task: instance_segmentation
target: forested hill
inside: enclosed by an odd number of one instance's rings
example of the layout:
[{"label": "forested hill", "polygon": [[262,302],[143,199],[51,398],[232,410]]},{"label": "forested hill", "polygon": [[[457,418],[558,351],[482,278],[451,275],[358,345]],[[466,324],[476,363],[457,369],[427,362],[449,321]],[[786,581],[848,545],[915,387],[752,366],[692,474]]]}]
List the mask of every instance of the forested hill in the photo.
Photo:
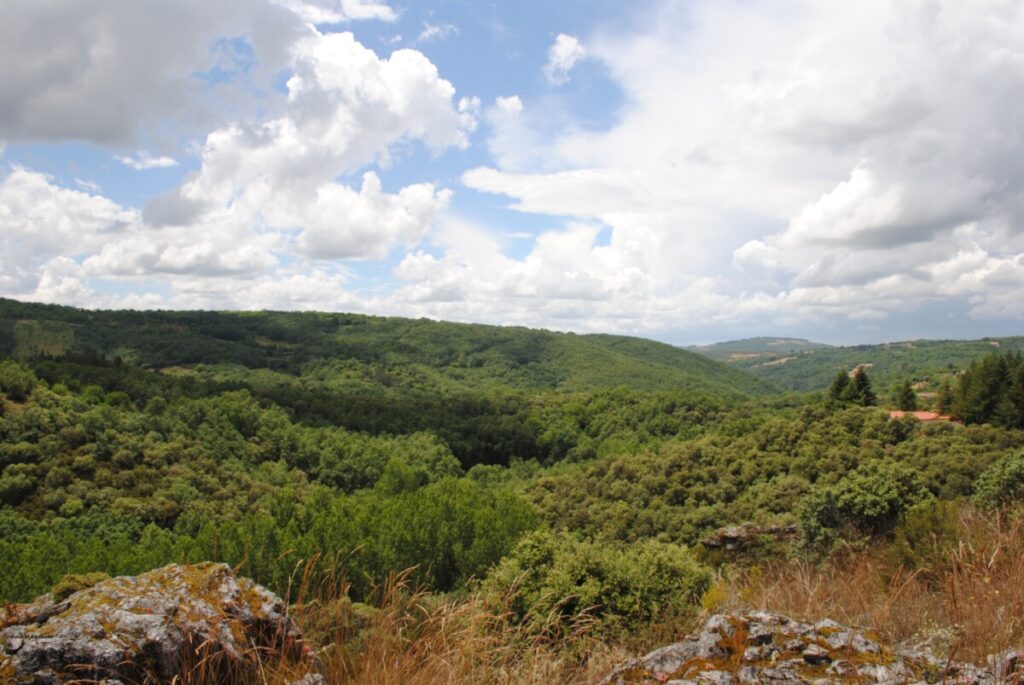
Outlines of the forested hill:
[{"label": "forested hill", "polygon": [[838,369],[850,370],[858,366],[866,366],[877,389],[884,392],[904,380],[911,380],[921,392],[936,391],[946,379],[955,384],[955,376],[973,361],[993,352],[1024,351],[1024,336],[965,341],[959,340],[919,340],[872,345],[829,347],[801,351],[727,357],[728,363],[735,368],[743,370],[782,390],[807,391],[828,389]]},{"label": "forested hill", "polygon": [[693,353],[650,340],[610,335],[574,335],[541,330],[335,313],[114,311],[92,311],[0,299],[0,356],[19,358],[67,358],[114,362],[154,369],[211,365],[231,365],[297,376],[312,373],[336,383],[394,386],[441,391],[514,389],[579,391],[623,386],[639,390],[683,390],[729,398],[762,395],[772,390],[768,385],[742,372]]},{"label": "forested hill", "polygon": [[828,348],[829,345],[798,338],[772,337],[755,337],[704,345],[687,347],[687,349],[720,361],[733,361],[743,359],[765,358],[767,360],[777,359],[781,355],[816,349]]}]

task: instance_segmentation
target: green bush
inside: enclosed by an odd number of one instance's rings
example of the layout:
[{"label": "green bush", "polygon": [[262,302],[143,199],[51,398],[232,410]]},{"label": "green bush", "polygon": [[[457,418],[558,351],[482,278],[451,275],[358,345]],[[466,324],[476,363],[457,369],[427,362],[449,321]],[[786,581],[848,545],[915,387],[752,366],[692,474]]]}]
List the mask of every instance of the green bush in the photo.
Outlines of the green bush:
[{"label": "green bush", "polygon": [[606,631],[628,631],[662,616],[693,611],[712,580],[712,572],[695,561],[687,549],[681,546],[647,540],[627,546],[578,540],[569,534],[538,531],[525,537],[485,580],[484,587],[492,602],[507,602],[513,618],[531,624],[541,630],[568,630],[572,621],[563,620],[586,615],[599,618]]},{"label": "green bush", "polygon": [[975,483],[975,491],[972,499],[977,504],[986,508],[992,508],[1009,505],[1013,502],[1024,499],[1024,452],[1019,454],[1007,456],[995,462],[982,472]]},{"label": "green bush", "polygon": [[960,538],[959,518],[961,505],[957,502],[934,499],[926,499],[908,509],[894,532],[894,540],[888,552],[889,559],[894,568],[899,567],[915,569],[930,572],[944,564],[950,549],[955,547]]},{"label": "green bush", "polygon": [[37,382],[35,375],[29,370],[12,360],[6,360],[0,363],[0,391],[3,391],[10,400],[18,402],[23,402],[28,399]]},{"label": "green bush", "polygon": [[801,501],[798,509],[806,542],[812,545],[829,546],[841,535],[856,536],[875,536],[891,533],[907,509],[931,497],[916,473],[900,463],[882,463],[874,462],[851,473],[834,485],[819,488]]}]

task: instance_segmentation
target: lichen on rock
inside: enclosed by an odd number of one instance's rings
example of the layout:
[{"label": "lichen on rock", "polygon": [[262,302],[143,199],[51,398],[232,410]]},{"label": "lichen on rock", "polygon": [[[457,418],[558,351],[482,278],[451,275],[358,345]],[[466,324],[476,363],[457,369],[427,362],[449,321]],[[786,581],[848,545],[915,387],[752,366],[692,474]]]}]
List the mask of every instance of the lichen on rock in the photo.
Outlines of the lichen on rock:
[{"label": "lichen on rock", "polygon": [[699,630],[680,642],[654,651],[617,668],[602,681],[602,685],[656,684],[689,685],[714,683],[744,685],[759,683],[795,684],[806,683],[953,683],[983,685],[1024,682],[1016,675],[1008,675],[1018,662],[1002,658],[999,671],[941,659],[927,652],[901,649],[884,645],[878,636],[827,620],[812,624],[799,622],[778,614],[756,611],[710,617]]},{"label": "lichen on rock", "polygon": [[261,657],[268,652],[301,663],[304,653],[301,633],[289,617],[285,601],[248,579],[235,577],[227,565],[207,562],[193,565],[171,565],[134,577],[120,577],[102,581],[58,601],[49,594],[18,608],[0,632],[0,674],[20,683],[52,683],[112,680],[141,683],[167,682],[186,673],[201,670],[208,682],[245,682],[257,674]]}]

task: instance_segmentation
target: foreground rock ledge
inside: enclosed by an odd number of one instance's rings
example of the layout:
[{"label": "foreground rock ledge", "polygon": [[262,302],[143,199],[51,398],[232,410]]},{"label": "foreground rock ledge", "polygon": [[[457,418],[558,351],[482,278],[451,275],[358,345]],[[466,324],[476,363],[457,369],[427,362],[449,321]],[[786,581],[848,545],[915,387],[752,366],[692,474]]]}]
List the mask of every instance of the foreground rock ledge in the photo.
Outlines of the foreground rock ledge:
[{"label": "foreground rock ledge", "polygon": [[734,685],[760,683],[784,684],[811,683],[949,683],[987,685],[1024,683],[1019,670],[1021,660],[1012,652],[990,659],[990,670],[940,659],[926,652],[893,649],[882,644],[876,635],[851,629],[829,620],[813,624],[801,623],[784,616],[765,612],[750,612],[741,614],[711,616],[699,630],[681,642],[662,648],[622,665],[602,681],[602,685],[613,685],[666,683],[670,685],[697,684]]},{"label": "foreground rock ledge", "polygon": [[79,591],[58,603],[46,594],[31,604],[17,607],[2,622],[7,625],[0,633],[0,682],[51,684],[67,682],[150,683],[168,682],[198,667],[214,682],[244,682],[259,671],[259,656],[265,660],[268,650],[300,664],[304,655],[301,634],[287,614],[285,601],[248,579],[236,577],[225,564],[203,563],[189,566],[172,565],[134,577],[116,577]]}]

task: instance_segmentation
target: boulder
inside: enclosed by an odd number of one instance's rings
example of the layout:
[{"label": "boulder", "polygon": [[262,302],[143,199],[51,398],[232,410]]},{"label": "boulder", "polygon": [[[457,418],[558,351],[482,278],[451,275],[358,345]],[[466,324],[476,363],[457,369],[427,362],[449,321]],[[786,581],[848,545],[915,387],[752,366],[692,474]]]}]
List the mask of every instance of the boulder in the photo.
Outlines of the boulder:
[{"label": "boulder", "polygon": [[795,525],[775,526],[760,526],[748,523],[737,526],[732,526],[718,529],[700,541],[704,548],[729,552],[741,552],[748,551],[769,541],[776,542],[784,542],[791,541],[799,537],[799,530]]},{"label": "boulder", "polygon": [[269,655],[296,662],[298,673],[308,662],[310,672],[315,670],[298,628],[289,617],[285,601],[248,579],[236,577],[226,564],[203,563],[194,565],[171,565],[134,577],[109,578],[58,601],[46,594],[31,604],[10,609],[0,625],[0,682],[45,684],[70,682],[159,683],[185,679],[187,673],[205,682],[243,682],[254,680]]},{"label": "boulder", "polygon": [[950,683],[981,685],[1024,682],[1006,676],[1017,668],[1016,652],[995,659],[1000,669],[998,673],[968,664],[947,661],[922,651],[902,650],[884,645],[879,636],[827,620],[812,624],[799,622],[782,615],[765,612],[713,615],[698,630],[679,642],[623,664],[604,679],[601,685],[654,684],[687,685],[701,683],[736,683],[742,685],[761,683]]}]

